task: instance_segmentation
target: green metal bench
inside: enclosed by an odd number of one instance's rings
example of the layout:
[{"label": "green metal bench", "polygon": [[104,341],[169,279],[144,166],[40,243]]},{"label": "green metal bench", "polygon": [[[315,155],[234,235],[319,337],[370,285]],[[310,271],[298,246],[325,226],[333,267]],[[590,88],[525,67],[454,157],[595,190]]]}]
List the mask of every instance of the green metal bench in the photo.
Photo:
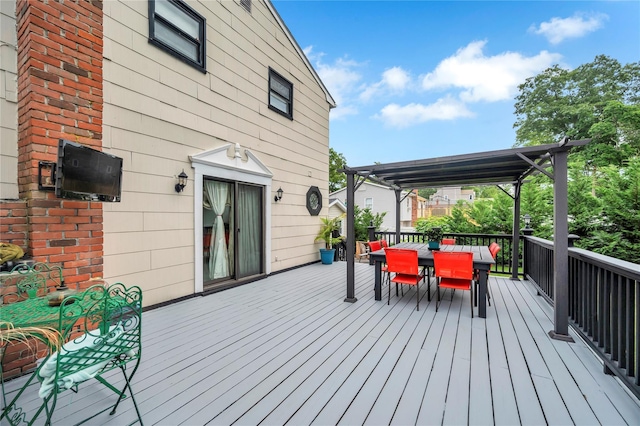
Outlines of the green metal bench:
[{"label": "green metal bench", "polygon": [[[109,412],[113,415],[128,390],[141,425],[142,421],[130,383],[140,363],[141,349],[141,328],[142,296],[141,289],[136,286],[128,288],[119,282],[107,287],[100,285],[93,286],[81,293],[67,297],[59,307],[55,308],[57,315],[55,326],[61,334],[60,349],[45,357],[23,386],[10,396],[11,400],[0,414],[0,424],[4,418],[12,425],[33,424],[43,415],[45,424],[51,424],[59,394],[69,389],[78,392],[79,385],[94,378],[117,394],[117,399]],[[19,401],[27,396],[26,389],[36,380],[40,382],[39,395],[42,402],[33,415],[24,412]],[[119,390],[104,378],[105,373],[118,368],[122,373],[125,382]],[[43,298],[16,303],[32,303]],[[127,372],[127,367],[130,363],[133,367]],[[49,315],[46,309],[42,309],[43,314]]]}]

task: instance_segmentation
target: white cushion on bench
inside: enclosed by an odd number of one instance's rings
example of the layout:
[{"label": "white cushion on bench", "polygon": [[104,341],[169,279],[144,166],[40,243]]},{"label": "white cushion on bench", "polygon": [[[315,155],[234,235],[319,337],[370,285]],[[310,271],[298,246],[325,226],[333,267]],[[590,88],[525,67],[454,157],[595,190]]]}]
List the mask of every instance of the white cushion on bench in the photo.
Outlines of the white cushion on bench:
[{"label": "white cushion on bench", "polygon": [[[124,331],[121,324],[110,327],[108,336],[110,337],[105,341],[104,336],[100,336],[98,331],[94,330],[63,345],[60,351],[52,354],[45,362],[40,369],[38,374],[42,380],[39,395],[42,398],[49,396],[54,387],[57,360],[60,355],[64,356],[68,353],[78,351],[84,348],[90,349],[98,345],[102,346],[110,342],[114,342]],[[58,379],[58,384],[60,388],[69,389],[76,384],[83,382],[96,376],[107,364],[112,358],[77,371],[74,373]],[[130,350],[125,354],[128,356],[135,356],[134,352]]]}]

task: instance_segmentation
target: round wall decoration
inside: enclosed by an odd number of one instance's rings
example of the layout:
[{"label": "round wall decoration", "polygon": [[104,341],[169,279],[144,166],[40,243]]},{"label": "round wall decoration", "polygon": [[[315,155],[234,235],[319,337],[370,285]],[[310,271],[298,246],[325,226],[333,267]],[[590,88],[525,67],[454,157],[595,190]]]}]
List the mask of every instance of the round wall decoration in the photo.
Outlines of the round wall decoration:
[{"label": "round wall decoration", "polygon": [[311,215],[318,215],[322,208],[322,196],[320,191],[317,186],[311,186],[307,192],[306,197],[306,205],[308,210]]}]

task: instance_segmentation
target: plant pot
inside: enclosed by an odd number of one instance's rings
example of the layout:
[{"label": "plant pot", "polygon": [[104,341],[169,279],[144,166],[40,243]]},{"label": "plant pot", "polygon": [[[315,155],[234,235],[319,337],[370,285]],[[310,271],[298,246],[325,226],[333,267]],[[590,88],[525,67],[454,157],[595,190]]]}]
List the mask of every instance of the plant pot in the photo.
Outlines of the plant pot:
[{"label": "plant pot", "polygon": [[439,241],[428,241],[428,248],[431,250],[439,250],[439,245],[440,245]]},{"label": "plant pot", "polygon": [[332,264],[334,259],[335,251],[335,249],[320,249],[321,263],[324,264]]}]

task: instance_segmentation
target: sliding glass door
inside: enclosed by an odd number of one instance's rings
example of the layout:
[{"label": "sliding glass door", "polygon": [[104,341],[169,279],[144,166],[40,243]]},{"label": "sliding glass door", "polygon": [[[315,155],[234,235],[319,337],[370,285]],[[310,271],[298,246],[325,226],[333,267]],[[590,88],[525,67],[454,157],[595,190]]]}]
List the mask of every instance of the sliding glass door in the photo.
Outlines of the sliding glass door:
[{"label": "sliding glass door", "polygon": [[237,182],[231,182],[204,178],[203,183],[203,281],[209,284],[224,282],[262,273],[264,269],[263,261],[264,247],[264,187]]}]

